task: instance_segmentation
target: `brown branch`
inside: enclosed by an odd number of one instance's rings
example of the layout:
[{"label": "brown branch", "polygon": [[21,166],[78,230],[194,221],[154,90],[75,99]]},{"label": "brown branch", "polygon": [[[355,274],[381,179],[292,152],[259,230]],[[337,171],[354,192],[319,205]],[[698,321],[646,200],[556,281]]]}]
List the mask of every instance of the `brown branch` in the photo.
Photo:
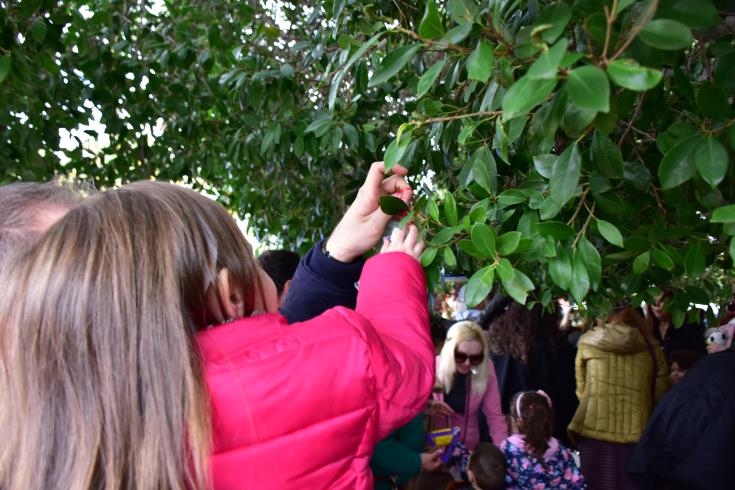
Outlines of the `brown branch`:
[{"label": "brown branch", "polygon": [[606,29],[605,39],[603,51],[601,56],[603,64],[607,62],[607,55],[611,34],[612,29],[614,24],[617,13],[618,4],[618,0],[613,0],[612,11],[609,11],[607,6],[605,4],[604,8],[606,19],[607,28]]},{"label": "brown branch", "polygon": [[618,146],[622,145],[626,137],[631,129],[634,122],[640,114],[642,106],[643,101],[645,96],[645,92],[642,92],[639,98],[633,115],[629,121],[626,128],[623,133],[620,139],[619,138]]},{"label": "brown branch", "polygon": [[652,0],[651,5],[643,16],[642,21],[631,30],[629,36],[620,48],[615,53],[609,61],[612,61],[616,59],[626,50],[646,24],[649,22],[655,13],[659,2],[659,0]]},{"label": "brown branch", "polygon": [[585,201],[587,195],[589,191],[589,187],[584,190],[584,191],[581,196],[580,201],[578,204],[576,209],[573,215],[567,223],[569,225],[571,225],[577,217]]},{"label": "brown branch", "polygon": [[396,31],[401,32],[425,44],[432,46],[437,46],[443,49],[449,49],[465,54],[472,52],[471,49],[456,45],[451,43],[431,40],[423,38],[418,34],[408,29],[404,28],[400,26],[396,26],[395,29]]},{"label": "brown branch", "polygon": [[492,117],[502,115],[502,111],[481,111],[479,112],[441,117],[427,119],[418,121],[413,121],[406,124],[419,126],[425,124],[437,122],[443,122],[455,120],[470,117],[475,117],[488,116]]},{"label": "brown branch", "polygon": [[580,238],[585,235],[587,229],[592,218],[594,214],[596,203],[593,204],[591,209],[587,208],[589,213],[587,218],[582,228],[575,238],[575,239],[572,245],[572,249],[576,249],[576,246]]}]

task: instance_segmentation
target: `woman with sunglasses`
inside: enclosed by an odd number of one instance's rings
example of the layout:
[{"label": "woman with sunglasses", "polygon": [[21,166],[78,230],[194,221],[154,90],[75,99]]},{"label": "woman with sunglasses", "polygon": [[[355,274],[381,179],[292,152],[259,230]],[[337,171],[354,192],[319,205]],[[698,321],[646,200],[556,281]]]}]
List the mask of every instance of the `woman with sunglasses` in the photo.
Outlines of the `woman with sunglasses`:
[{"label": "woman with sunglasses", "polygon": [[446,341],[437,360],[437,385],[434,398],[445,409],[452,427],[459,427],[461,431],[461,439],[467,449],[472,450],[483,438],[481,432],[481,410],[486,418],[490,440],[498,446],[507,436],[507,424],[500,407],[500,395],[493,363],[489,361],[489,348],[486,335],[478,324],[472,321],[461,321],[453,325],[448,331]]}]

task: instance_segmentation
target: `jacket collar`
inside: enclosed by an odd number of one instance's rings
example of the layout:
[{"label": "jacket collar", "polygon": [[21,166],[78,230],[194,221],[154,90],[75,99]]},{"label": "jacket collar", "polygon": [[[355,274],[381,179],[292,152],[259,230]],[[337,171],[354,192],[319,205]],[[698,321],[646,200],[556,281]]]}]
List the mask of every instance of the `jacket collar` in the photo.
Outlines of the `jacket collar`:
[{"label": "jacket collar", "polygon": [[249,350],[257,351],[256,344],[274,339],[283,333],[283,327],[288,327],[285,317],[278,313],[265,313],[252,317],[242,318],[201,331],[196,335],[196,340],[201,356],[206,363],[215,363],[225,361],[232,355]]}]

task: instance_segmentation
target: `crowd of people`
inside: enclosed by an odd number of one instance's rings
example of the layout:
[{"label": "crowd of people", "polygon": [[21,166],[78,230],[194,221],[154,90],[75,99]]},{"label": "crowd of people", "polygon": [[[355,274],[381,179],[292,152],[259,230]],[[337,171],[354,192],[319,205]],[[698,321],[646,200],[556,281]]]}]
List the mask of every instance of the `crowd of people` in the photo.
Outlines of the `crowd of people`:
[{"label": "crowd of people", "polygon": [[[391,218],[378,208],[379,196],[393,194],[408,202],[413,194],[400,164],[386,177],[381,161],[371,167],[357,197],[333,231],[302,257],[283,249],[256,256],[225,208],[190,189],[157,181],[138,182],[98,193],[53,183],[22,183],[0,186],[0,309],[0,392],[0,426],[5,434],[0,449],[0,488],[8,490],[61,488],[372,489],[726,489],[735,483],[735,469],[729,460],[735,452],[732,322],[706,333],[701,323],[675,328],[666,309],[670,291],[645,310],[625,303],[581,332],[568,326],[562,312],[520,305],[497,293],[474,311],[464,311],[453,321],[429,314],[426,281],[419,261],[424,245],[415,226],[393,229],[389,237],[382,236]],[[367,261],[362,257],[376,246],[380,251]]]}]

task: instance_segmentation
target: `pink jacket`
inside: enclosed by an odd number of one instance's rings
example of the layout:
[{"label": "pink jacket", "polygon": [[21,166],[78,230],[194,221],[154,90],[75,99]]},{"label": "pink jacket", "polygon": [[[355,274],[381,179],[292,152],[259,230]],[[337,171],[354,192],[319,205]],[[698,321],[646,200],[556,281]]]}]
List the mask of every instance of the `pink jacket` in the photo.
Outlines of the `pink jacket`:
[{"label": "pink jacket", "polygon": [[429,333],[425,277],[418,261],[403,253],[379,254],[367,262],[361,277],[356,309],[334,308],[309,321],[288,325],[280,314],[265,314],[222,325],[199,334],[198,343],[205,365],[205,376],[211,399],[214,445],[210,465],[215,489],[279,489],[373,489],[373,483],[369,463],[376,442],[417,415],[424,407],[433,385],[434,375],[434,352]]},{"label": "pink jacket", "polygon": [[[464,414],[456,413],[451,416],[450,422],[452,427],[459,427],[462,432],[462,440],[467,448],[471,450],[480,442],[480,409],[484,413],[489,426],[489,434],[494,444],[498,446],[507,438],[507,423],[501,409],[500,394],[493,362],[487,362],[489,371],[487,390],[481,396],[471,391],[471,387],[466,388],[471,392],[468,405]],[[434,399],[444,401],[444,392],[434,393]]]}]

